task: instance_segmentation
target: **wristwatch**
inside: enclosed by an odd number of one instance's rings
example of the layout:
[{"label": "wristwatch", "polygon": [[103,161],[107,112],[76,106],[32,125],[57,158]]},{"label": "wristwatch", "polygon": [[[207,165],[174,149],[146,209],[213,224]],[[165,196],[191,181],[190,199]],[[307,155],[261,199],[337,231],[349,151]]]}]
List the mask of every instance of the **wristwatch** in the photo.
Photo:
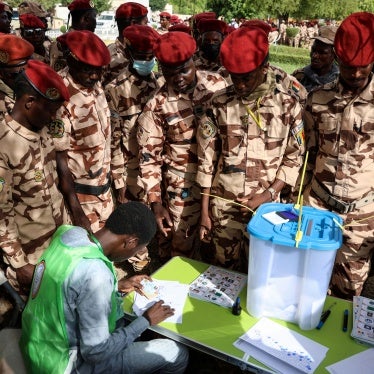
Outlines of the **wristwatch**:
[{"label": "wristwatch", "polygon": [[278,193],[273,187],[269,187],[267,190],[271,195],[271,200],[274,201],[276,200]]}]

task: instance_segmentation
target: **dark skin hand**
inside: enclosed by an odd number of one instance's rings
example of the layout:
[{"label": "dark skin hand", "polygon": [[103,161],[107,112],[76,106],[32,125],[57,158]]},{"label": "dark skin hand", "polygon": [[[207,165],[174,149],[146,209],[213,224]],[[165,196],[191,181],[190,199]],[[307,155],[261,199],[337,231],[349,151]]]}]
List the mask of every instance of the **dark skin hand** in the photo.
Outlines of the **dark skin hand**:
[{"label": "dark skin hand", "polygon": [[35,266],[30,264],[26,264],[25,266],[15,269],[16,274],[19,285],[22,290],[28,293],[29,292],[32,281]]},{"label": "dark skin hand", "polygon": [[156,325],[174,314],[174,309],[172,308],[168,305],[164,305],[162,300],[160,300],[153,305],[147,310],[143,313],[143,315],[149,322],[151,326]]},{"label": "dark skin hand", "polygon": [[157,224],[159,229],[164,236],[167,237],[169,232],[172,230],[172,222],[169,214],[166,208],[160,203],[152,203],[151,206],[152,210],[155,215]]},{"label": "dark skin hand", "polygon": [[142,291],[143,285],[142,287],[141,281],[144,279],[148,279],[146,280],[152,281],[152,280],[149,276],[142,274],[140,275],[136,275],[132,277],[128,278],[122,278],[122,279],[118,281],[118,289],[120,292],[127,293],[134,291],[144,296],[144,295]]}]

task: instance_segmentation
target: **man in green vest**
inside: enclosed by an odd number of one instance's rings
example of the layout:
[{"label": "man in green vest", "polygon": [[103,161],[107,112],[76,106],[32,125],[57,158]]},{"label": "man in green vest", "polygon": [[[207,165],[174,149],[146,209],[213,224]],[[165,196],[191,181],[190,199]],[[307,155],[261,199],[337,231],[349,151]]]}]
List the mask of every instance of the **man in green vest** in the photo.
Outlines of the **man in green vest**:
[{"label": "man in green vest", "polygon": [[50,245],[40,258],[36,266],[29,300],[23,313],[21,347],[26,366],[31,373],[151,373],[157,371],[163,373],[183,373],[188,363],[188,352],[186,348],[169,339],[156,339],[148,341],[135,341],[149,326],[157,324],[173,314],[173,309],[159,301],[151,307],[141,316],[125,327],[120,325],[117,291],[128,292],[135,290],[141,293],[141,280],[148,277],[141,274],[117,284],[112,262],[122,261],[134,255],[148,244],[156,232],[156,223],[152,212],[141,202],[128,202],[117,207],[107,220],[105,226],[93,235],[80,227],[64,225],[57,230]]}]

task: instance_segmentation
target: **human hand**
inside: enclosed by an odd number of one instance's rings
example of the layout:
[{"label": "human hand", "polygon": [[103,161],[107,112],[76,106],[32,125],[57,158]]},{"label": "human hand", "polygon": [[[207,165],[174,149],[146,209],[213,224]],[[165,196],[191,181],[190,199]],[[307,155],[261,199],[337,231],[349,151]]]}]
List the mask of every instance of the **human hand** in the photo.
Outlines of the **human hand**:
[{"label": "human hand", "polygon": [[262,192],[264,193],[257,194],[253,196],[254,195],[248,195],[241,198],[237,198],[237,201],[242,204],[247,206],[251,210],[244,208],[246,207],[241,207],[240,210],[244,215],[247,215],[253,213],[250,211],[255,211],[260,205],[266,202],[270,202],[271,200],[271,196],[269,192],[267,191]]},{"label": "human hand", "polygon": [[35,266],[31,264],[27,264],[22,267],[18,268],[15,269],[17,280],[21,289],[25,292],[28,293],[30,290],[31,285]]},{"label": "human hand", "polygon": [[[159,229],[165,237],[167,237],[169,232],[172,230],[172,226],[173,224],[170,217],[169,213],[165,207],[160,203],[156,202],[151,204],[151,207],[156,219],[157,224]],[[165,223],[169,226],[165,226],[164,224]]]},{"label": "human hand", "polygon": [[122,278],[122,279],[118,281],[118,291],[125,293],[129,293],[133,291],[135,291],[140,294],[143,295],[142,290],[143,287],[141,283],[142,280],[145,279],[152,281],[152,280],[149,276],[144,274],[139,274],[141,275],[136,275],[129,278]]},{"label": "human hand", "polygon": [[119,204],[127,203],[128,201],[129,200],[125,197],[126,189],[127,188],[123,187],[121,188],[114,191],[116,191],[116,195],[117,201]]},{"label": "human hand", "polygon": [[159,323],[171,316],[174,315],[174,309],[172,308],[168,305],[162,304],[165,303],[161,300],[154,304],[147,310],[143,313],[143,315],[149,322],[151,326]]},{"label": "human hand", "polygon": [[199,235],[201,240],[205,242],[210,242],[211,240],[211,236],[212,224],[209,215],[203,214],[202,213],[201,217]]}]

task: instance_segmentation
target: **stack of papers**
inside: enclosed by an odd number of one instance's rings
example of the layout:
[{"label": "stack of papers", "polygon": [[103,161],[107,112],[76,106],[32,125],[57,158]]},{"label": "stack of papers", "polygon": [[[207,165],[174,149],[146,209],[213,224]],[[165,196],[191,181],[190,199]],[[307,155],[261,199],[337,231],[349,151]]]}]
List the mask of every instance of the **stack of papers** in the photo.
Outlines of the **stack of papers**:
[{"label": "stack of papers", "polygon": [[278,373],[296,374],[305,373],[313,373],[324,359],[328,350],[328,348],[302,335],[266,318],[262,318],[249,330],[234,343],[234,346],[246,353],[248,355],[261,362]]},{"label": "stack of papers", "polygon": [[188,294],[189,285],[183,284],[176,281],[162,281],[153,279],[152,285],[158,290],[156,291],[151,299],[136,293],[133,305],[133,311],[138,316],[142,315],[145,311],[158,301],[163,299],[163,303],[174,309],[174,315],[168,318],[163,322],[182,323],[183,310]]},{"label": "stack of papers", "polygon": [[351,336],[360,342],[371,345],[374,345],[374,300],[367,298],[359,296],[355,296],[353,300],[353,326]]},{"label": "stack of papers", "polygon": [[232,307],[237,298],[247,281],[247,276],[241,273],[236,272],[220,268],[212,265],[192,282],[189,289],[189,296],[201,300],[211,302],[224,307]]}]

